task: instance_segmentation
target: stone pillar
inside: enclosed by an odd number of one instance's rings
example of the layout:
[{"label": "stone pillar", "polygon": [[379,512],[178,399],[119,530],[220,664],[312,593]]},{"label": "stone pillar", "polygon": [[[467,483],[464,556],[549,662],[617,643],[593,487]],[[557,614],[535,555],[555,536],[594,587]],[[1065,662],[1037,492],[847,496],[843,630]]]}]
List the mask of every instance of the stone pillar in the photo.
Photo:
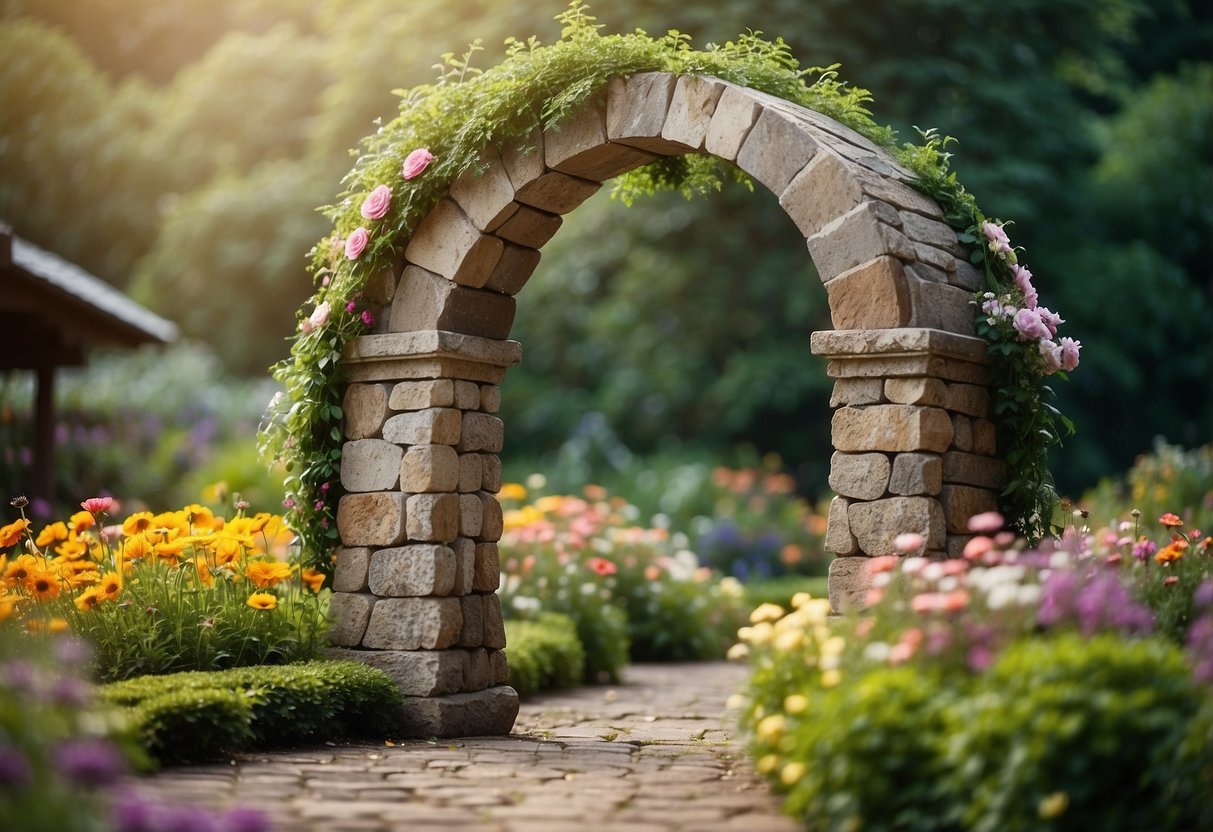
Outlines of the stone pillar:
[{"label": "stone pillar", "polygon": [[499,569],[497,543],[502,533],[502,512],[494,494],[500,489],[503,423],[494,415],[500,402],[498,383],[521,356],[520,344],[438,330],[362,336],[349,344],[341,360],[347,379],[341,482],[346,492],[336,514],[343,547],[337,551],[332,602],[334,658],[358,659],[384,671],[396,680],[406,698],[401,717],[400,736],[441,737],[509,734],[518,711],[517,691],[509,687],[502,614],[498,596]]},{"label": "stone pillar", "polygon": [[895,329],[822,331],[812,334],[812,351],[829,359],[827,373],[836,380],[831,400],[833,453],[829,483],[836,494],[829,509],[826,549],[836,555],[829,569],[829,594],[835,611],[862,604],[866,585],[865,558],[894,553],[893,538],[907,531],[923,535],[927,557],[959,557],[969,538],[967,522],[971,515],[997,508],[997,496],[1005,478],[1005,465],[996,453],[994,424],[990,421],[985,342],[979,338],[926,328]]}]

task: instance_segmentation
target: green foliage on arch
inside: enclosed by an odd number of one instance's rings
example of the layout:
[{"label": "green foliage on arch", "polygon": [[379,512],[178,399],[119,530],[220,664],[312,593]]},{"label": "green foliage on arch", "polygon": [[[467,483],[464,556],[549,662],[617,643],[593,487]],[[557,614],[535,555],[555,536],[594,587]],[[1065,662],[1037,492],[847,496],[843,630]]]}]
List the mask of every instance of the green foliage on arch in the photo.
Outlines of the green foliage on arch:
[{"label": "green foliage on arch", "polygon": [[[261,436],[263,453],[287,463],[290,521],[316,565],[325,567],[339,536],[334,522],[342,438],[339,358],[345,343],[367,331],[370,312],[361,291],[370,279],[395,265],[414,229],[444,195],[454,178],[477,168],[482,149],[524,139],[537,128],[554,129],[603,91],[610,78],[648,71],[710,75],[788,100],[835,118],[890,151],[917,177],[916,187],[939,202],[952,225],[977,233],[985,218],[951,171],[944,138],[925,132],[921,143],[898,146],[894,130],[876,124],[867,108],[871,95],[838,79],[835,66],[802,68],[782,39],[769,40],[753,31],[723,44],[694,50],[687,36],[673,30],[657,39],[640,30],[624,35],[603,35],[588,8],[575,1],[557,18],[563,25],[560,39],[551,45],[508,39],[505,61],[483,72],[472,65],[478,42],[463,56],[444,55],[436,82],[397,92],[401,99],[400,114],[368,137],[334,204],[321,208],[335,228],[310,251],[315,293],[301,311],[290,357],[277,365],[273,374],[285,386],[285,396],[273,403]],[[1034,378],[1021,390],[1016,408],[1003,419],[1034,412],[1034,428],[1010,432],[1029,444],[1023,450],[1030,472],[1016,483],[1023,506],[1012,510],[1029,534],[1037,537],[1050,514],[1053,492],[1045,462],[1047,447],[1059,439],[1049,412],[1038,406],[1046,392],[1039,386],[1039,363],[1028,350],[1011,350],[1006,359],[1028,364],[1015,379]],[[745,179],[734,167],[713,157],[692,155],[675,160],[661,160],[617,179],[616,191],[624,200],[669,187],[689,195],[717,190],[727,179]],[[1004,293],[1012,284],[1008,261],[993,257],[981,258],[992,290]],[[390,206],[384,215],[370,220],[360,212],[364,199],[380,185],[391,188]],[[408,154],[425,148],[434,158],[419,175],[403,180],[400,169]],[[347,253],[345,243],[353,233],[368,233],[365,249]]]}]

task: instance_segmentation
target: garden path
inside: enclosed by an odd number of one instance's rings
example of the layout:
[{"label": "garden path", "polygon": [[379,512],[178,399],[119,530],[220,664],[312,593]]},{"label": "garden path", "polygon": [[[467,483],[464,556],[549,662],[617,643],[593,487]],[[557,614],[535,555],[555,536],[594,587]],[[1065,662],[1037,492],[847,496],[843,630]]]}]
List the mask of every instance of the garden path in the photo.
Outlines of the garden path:
[{"label": "garden path", "polygon": [[147,797],[215,807],[236,804],[263,808],[281,832],[374,832],[392,830],[475,830],[479,832],[676,832],[791,832],[799,827],[778,812],[778,799],[752,770],[725,701],[743,682],[748,668],[721,662],[630,666],[621,685],[580,688],[525,700],[511,736],[442,741],[403,741],[393,744],[343,744],[241,756],[226,764],[173,768],[137,782],[136,789]]}]

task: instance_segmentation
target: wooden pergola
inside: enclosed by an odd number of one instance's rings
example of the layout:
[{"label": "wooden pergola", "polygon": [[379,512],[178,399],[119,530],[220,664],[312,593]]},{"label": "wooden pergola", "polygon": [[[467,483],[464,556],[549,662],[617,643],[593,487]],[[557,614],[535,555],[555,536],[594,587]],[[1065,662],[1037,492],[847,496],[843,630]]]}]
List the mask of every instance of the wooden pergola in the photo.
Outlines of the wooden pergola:
[{"label": "wooden pergola", "polygon": [[33,371],[37,379],[32,476],[27,496],[54,502],[54,382],[57,367],[85,365],[88,352],[92,347],[131,348],[150,343],[169,343],[177,338],[176,326],[129,299],[112,286],[75,265],[16,236],[7,226],[0,225],[0,372]]}]

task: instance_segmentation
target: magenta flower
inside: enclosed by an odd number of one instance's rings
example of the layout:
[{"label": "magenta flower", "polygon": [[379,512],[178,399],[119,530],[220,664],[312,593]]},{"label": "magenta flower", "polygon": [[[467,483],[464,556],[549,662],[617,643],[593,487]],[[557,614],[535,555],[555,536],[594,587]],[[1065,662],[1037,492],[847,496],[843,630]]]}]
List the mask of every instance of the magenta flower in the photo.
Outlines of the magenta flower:
[{"label": "magenta flower", "polygon": [[360,213],[365,219],[378,219],[383,217],[389,209],[392,195],[390,188],[386,185],[381,184],[368,194],[361,206]]},{"label": "magenta flower", "polygon": [[1031,309],[1035,309],[1038,305],[1038,295],[1037,291],[1031,282],[1032,274],[1028,268],[1016,264],[1011,266],[1011,270],[1013,275],[1015,284],[1025,296],[1025,307]]},{"label": "magenta flower", "polygon": [[362,254],[366,247],[369,240],[369,233],[366,228],[360,226],[352,232],[347,239],[345,245],[345,254],[348,260],[356,260]]},{"label": "magenta flower", "polygon": [[107,496],[105,497],[96,497],[90,498],[80,503],[83,509],[93,514],[98,514],[106,512],[113,506],[114,502],[112,497]]},{"label": "magenta flower", "polygon": [[407,181],[415,178],[421,174],[435,158],[427,148],[419,148],[412,151],[406,158],[402,170],[403,178]]},{"label": "magenta flower", "polygon": [[1060,359],[1062,368],[1068,373],[1077,367],[1079,363],[1079,353],[1081,349],[1081,342],[1077,340],[1067,337],[1060,338]]},{"label": "magenta flower", "polygon": [[1006,234],[1001,225],[989,222],[985,222],[982,226],[982,232],[989,242],[989,249],[996,254],[1000,255],[1009,253],[1013,250],[1009,243],[1009,239]]},{"label": "magenta flower", "polygon": [[369,310],[364,310],[361,314],[361,319],[364,325],[371,328],[374,324],[374,318],[372,314]]},{"label": "magenta flower", "polygon": [[1022,309],[1017,312],[1013,321],[1013,326],[1019,334],[1021,340],[1035,340],[1048,339],[1053,335],[1042,320],[1038,309]]}]

